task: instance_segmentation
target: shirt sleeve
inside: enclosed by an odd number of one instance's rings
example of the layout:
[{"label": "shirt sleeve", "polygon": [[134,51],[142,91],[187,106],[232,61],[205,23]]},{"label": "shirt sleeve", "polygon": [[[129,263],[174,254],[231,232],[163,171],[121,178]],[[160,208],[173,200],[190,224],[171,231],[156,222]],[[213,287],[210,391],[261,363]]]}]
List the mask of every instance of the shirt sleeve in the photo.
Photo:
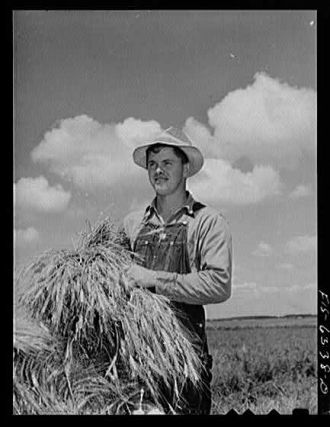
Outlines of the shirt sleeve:
[{"label": "shirt sleeve", "polygon": [[130,250],[133,250],[134,242],[136,237],[144,215],[144,211],[134,211],[125,216],[120,222],[118,227],[119,233],[122,233],[125,237],[126,241],[128,244]]},{"label": "shirt sleeve", "polygon": [[161,271],[155,271],[156,284],[155,285],[157,294],[162,294],[172,300],[189,304],[202,305],[220,303],[227,300],[231,294],[232,262],[232,239],[228,224],[221,214],[216,214],[208,217],[203,220],[197,230],[196,245],[196,254],[201,259],[199,263],[200,267],[199,271],[195,271],[187,274],[180,274]]}]

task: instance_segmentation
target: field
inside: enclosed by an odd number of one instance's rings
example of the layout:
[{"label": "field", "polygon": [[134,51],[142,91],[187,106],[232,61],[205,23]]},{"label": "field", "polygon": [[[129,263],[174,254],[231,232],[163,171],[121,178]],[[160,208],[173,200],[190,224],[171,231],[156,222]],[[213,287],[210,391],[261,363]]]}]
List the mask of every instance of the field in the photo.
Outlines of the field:
[{"label": "field", "polygon": [[213,356],[212,403],[211,414],[225,414],[232,409],[239,413],[245,412],[248,408],[256,414],[266,414],[273,409],[277,410],[280,414],[291,414],[294,408],[303,408],[308,409],[310,414],[317,414],[317,378],[316,363],[317,359],[316,330],[316,317],[302,317],[287,318],[252,318],[208,321],[207,330],[210,352]]},{"label": "field", "polygon": [[269,318],[263,319],[257,318],[208,321],[207,326],[207,332],[210,352],[213,356],[212,403],[211,414],[225,414],[233,408],[237,413],[245,412],[248,408],[256,414],[268,414],[273,408],[281,414],[291,414],[294,408],[303,408],[308,409],[310,414],[317,414],[316,342],[316,317],[301,317],[299,318]]}]

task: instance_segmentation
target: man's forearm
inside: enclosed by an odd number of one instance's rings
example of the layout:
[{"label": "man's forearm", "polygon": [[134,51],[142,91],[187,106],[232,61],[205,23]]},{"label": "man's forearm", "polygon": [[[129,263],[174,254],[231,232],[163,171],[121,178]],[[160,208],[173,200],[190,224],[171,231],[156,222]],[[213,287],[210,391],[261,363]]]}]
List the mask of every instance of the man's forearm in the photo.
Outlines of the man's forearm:
[{"label": "man's forearm", "polygon": [[181,274],[159,271],[155,271],[155,283],[156,293],[166,296],[171,300],[192,304],[200,305],[220,303],[227,300],[231,294],[231,274],[227,271],[218,269],[220,270],[206,270],[185,274]]}]

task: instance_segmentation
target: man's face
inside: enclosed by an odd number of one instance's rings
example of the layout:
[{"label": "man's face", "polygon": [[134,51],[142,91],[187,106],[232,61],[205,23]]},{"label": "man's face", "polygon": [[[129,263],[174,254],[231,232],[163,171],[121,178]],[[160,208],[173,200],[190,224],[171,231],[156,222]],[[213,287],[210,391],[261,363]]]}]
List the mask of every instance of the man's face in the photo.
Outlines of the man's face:
[{"label": "man's face", "polygon": [[181,158],[177,157],[172,147],[162,147],[158,153],[150,152],[148,160],[148,173],[150,182],[156,193],[160,195],[168,195],[172,194],[178,190],[185,190],[185,179],[188,173],[188,164],[183,164]]}]

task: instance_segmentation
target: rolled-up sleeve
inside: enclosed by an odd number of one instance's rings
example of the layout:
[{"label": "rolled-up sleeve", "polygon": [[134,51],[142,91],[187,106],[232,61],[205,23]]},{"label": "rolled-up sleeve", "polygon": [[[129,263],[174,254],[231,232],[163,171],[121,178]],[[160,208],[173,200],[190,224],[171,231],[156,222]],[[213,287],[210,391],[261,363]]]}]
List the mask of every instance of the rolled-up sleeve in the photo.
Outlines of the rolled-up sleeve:
[{"label": "rolled-up sleeve", "polygon": [[155,285],[157,293],[168,297],[169,299],[190,304],[202,305],[220,303],[225,301],[230,297],[231,293],[232,263],[232,239],[228,224],[222,215],[218,214],[212,214],[202,219],[196,230],[196,246],[195,251],[199,266],[198,271],[193,271],[187,274],[181,274],[158,271],[155,272]]}]

